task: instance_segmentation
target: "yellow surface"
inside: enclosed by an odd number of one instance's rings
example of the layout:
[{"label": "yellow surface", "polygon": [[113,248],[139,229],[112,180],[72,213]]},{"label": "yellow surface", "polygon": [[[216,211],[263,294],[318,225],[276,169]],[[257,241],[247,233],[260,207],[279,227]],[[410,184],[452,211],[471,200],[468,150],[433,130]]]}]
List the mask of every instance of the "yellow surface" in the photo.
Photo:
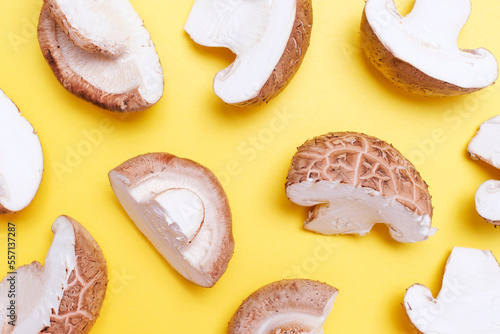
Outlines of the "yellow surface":
[{"label": "yellow surface", "polygon": [[[428,285],[435,294],[440,290],[443,267],[453,246],[489,249],[500,259],[500,232],[482,220],[475,212],[474,195],[478,186],[487,179],[500,177],[500,172],[467,158],[465,149],[480,123],[497,114],[500,106],[500,93],[498,85],[469,96],[443,99],[425,99],[412,96],[393,87],[366,63],[359,49],[359,22],[365,1],[314,0],[314,22],[311,45],[300,70],[286,90],[267,105],[252,109],[240,109],[226,106],[214,95],[211,85],[215,73],[232,62],[231,52],[196,46],[182,29],[193,1],[131,0],[151,34],[162,62],[165,75],[165,94],[158,104],[149,110],[126,117],[104,111],[71,95],[57,81],[42,56],[36,37],[36,24],[42,0],[5,1],[1,2],[0,39],[0,86],[38,131],[45,155],[45,171],[40,189],[32,204],[21,213],[0,217],[0,269],[6,273],[6,233],[8,220],[17,224],[17,265],[43,260],[52,240],[51,223],[61,214],[70,215],[83,224],[101,245],[109,265],[110,280],[106,300],[92,333],[224,333],[228,322],[242,300],[264,284],[287,277],[309,278],[326,282],[338,288],[340,293],[325,328],[325,333],[411,333],[401,305],[406,287],[418,282]],[[319,236],[301,228],[307,210],[288,202],[284,192],[284,184],[290,161],[297,147],[307,139],[331,131],[358,131],[377,136],[391,143],[413,162],[429,185],[435,209],[433,224],[440,231],[427,241],[414,244],[400,244],[390,238],[385,227],[377,227],[367,236]],[[233,230],[236,243],[235,253],[226,273],[213,289],[204,289],[191,284],[175,272],[138,230],[118,203],[108,183],[107,172],[132,156],[153,151],[165,151],[200,162],[215,172],[224,184],[233,211]],[[473,14],[460,36],[460,46],[467,48],[483,46],[500,56],[500,3],[473,0]],[[405,13],[411,8],[411,0],[397,3]],[[97,138],[91,145],[85,135],[90,133]]]}]

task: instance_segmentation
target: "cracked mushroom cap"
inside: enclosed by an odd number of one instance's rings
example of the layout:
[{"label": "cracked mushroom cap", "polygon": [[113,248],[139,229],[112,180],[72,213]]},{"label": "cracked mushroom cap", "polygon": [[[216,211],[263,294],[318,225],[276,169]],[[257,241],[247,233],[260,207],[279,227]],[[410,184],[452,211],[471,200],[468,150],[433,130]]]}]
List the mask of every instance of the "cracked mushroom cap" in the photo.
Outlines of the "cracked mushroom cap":
[{"label": "cracked mushroom cap", "polygon": [[[33,333],[70,333],[75,334],[88,333],[99,315],[100,310],[105,296],[107,284],[107,272],[106,261],[98,244],[83,226],[73,219],[67,216],[61,216],[54,223],[52,227],[54,237],[43,266],[38,262],[19,267],[16,274],[8,274],[0,284],[0,333],[22,334]],[[8,308],[12,300],[15,300],[17,318],[12,316]],[[15,297],[11,300],[8,296],[12,283],[15,283]],[[15,327],[8,323],[15,319]]]},{"label": "cracked mushroom cap", "polygon": [[225,192],[215,175],[207,168],[193,161],[177,157],[167,153],[149,153],[131,159],[110,171],[109,177],[112,188],[122,206],[136,225],[174,269],[187,279],[203,287],[212,287],[219,279],[225,271],[233,253],[234,241],[232,234],[231,212]]},{"label": "cracked mushroom cap", "polygon": [[404,17],[400,15],[393,0],[367,0],[361,23],[361,44],[367,58],[384,76],[398,86],[412,93],[427,96],[450,96],[470,93],[486,87],[494,83],[498,75],[498,65],[494,56],[487,49],[458,49],[457,42],[459,32],[465,24],[471,12],[471,0],[416,0],[411,13]]},{"label": "cracked mushroom cap", "polygon": [[334,302],[338,294],[338,290],[330,285],[316,281],[301,279],[291,279],[274,282],[259,289],[246,298],[231,319],[228,328],[227,334],[243,334],[266,333],[276,334],[285,333],[314,333],[318,334],[323,332],[322,328],[333,307]]},{"label": "cracked mushroom cap", "polygon": [[38,30],[38,39],[43,55],[60,83],[69,91],[79,97],[105,109],[123,112],[143,110],[155,104],[163,95],[163,71],[152,40],[141,19],[127,0],[87,1],[46,0],[40,15]]},{"label": "cracked mushroom cap", "polygon": [[441,290],[436,299],[428,288],[419,284],[415,284],[408,289],[404,298],[404,305],[408,316],[411,322],[421,334],[495,334],[500,332],[500,268],[496,259],[490,251],[465,248],[454,248],[447,262]]},{"label": "cracked mushroom cap", "polygon": [[0,214],[6,214],[16,212],[23,209],[31,203],[39,188],[42,179],[43,169],[43,153],[40,141],[32,125],[23,117],[15,104],[0,89]]},{"label": "cracked mushroom cap", "polygon": [[387,225],[393,238],[401,242],[415,242],[425,240],[437,230],[431,227],[432,209],[431,199],[427,185],[413,165],[398,151],[392,146],[381,140],[364,134],[351,132],[337,132],[320,136],[305,142],[293,157],[287,178],[286,193],[289,199],[296,204],[312,208],[304,225],[306,229],[326,235],[339,234],[355,234],[364,235],[369,232],[375,223],[383,223]]},{"label": "cracked mushroom cap", "polygon": [[272,98],[280,93],[290,81],[300,66],[308,48],[312,26],[312,5],[311,0],[259,0],[255,1],[229,0],[196,0],[185,25],[185,30],[196,43],[204,46],[229,48],[237,56],[235,61],[227,68],[217,73],[213,83],[215,94],[227,103],[238,106],[254,106],[267,102]]}]

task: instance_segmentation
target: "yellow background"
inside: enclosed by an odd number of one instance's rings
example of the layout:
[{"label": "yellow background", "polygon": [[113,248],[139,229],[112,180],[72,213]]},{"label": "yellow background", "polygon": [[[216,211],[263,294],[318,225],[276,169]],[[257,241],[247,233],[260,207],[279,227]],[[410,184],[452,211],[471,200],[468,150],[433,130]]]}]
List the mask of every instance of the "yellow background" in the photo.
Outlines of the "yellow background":
[{"label": "yellow background", "polygon": [[[61,214],[70,215],[84,225],[101,245],[108,262],[110,278],[106,301],[91,333],[224,333],[229,320],[243,299],[262,285],[287,277],[300,277],[325,281],[341,291],[325,327],[325,333],[411,333],[401,304],[406,288],[417,282],[428,285],[436,295],[439,290],[445,262],[453,246],[489,249],[500,258],[500,232],[482,220],[474,210],[474,194],[480,184],[490,178],[500,178],[500,171],[466,158],[466,147],[480,123],[497,114],[500,106],[498,85],[468,96],[442,99],[428,99],[412,96],[395,88],[368,65],[359,49],[359,27],[364,1],[314,0],[314,23],[310,48],[298,73],[284,92],[264,107],[240,109],[225,105],[214,95],[211,83],[216,72],[230,64],[233,58],[230,52],[196,46],[182,29],[193,1],[153,0],[131,1],[151,34],[162,63],[165,77],[164,97],[151,109],[125,117],[102,110],[71,95],[57,81],[42,56],[36,37],[36,24],[42,0],[0,0],[0,86],[38,131],[45,157],[45,171],[39,192],[30,206],[19,214],[0,217],[0,269],[6,273],[6,233],[8,220],[17,224],[17,264],[21,265],[36,260],[43,262],[52,238],[50,225]],[[427,241],[414,244],[401,244],[392,240],[384,226],[378,226],[367,236],[320,236],[302,229],[307,210],[290,203],[285,196],[284,185],[290,161],[297,147],[307,139],[328,131],[361,131],[379,137],[391,143],[413,162],[430,187],[435,209],[433,224],[439,231]],[[131,157],[153,151],[165,151],[200,162],[219,175],[231,203],[236,249],[227,271],[213,289],[204,289],[188,282],[173,270],[129,219],[112,192],[107,177],[108,171]],[[459,46],[466,48],[485,47],[500,56],[500,6],[497,2],[472,0],[472,16],[460,35]],[[397,5],[406,14],[413,4],[410,0],[402,0]],[[94,134],[98,139],[90,147],[85,133]],[[256,137],[257,148],[249,149]]]}]

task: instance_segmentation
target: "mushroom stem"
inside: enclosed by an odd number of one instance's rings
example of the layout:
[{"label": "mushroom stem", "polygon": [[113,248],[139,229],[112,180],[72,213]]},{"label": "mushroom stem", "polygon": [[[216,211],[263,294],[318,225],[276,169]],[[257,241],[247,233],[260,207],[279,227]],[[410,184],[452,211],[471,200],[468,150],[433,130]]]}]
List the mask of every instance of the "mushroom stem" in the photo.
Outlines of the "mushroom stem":
[{"label": "mushroom stem", "polygon": [[466,23],[471,12],[471,5],[470,0],[417,0],[410,14],[403,18],[402,23],[406,30],[413,35],[411,36],[431,48],[452,50],[457,48],[457,42],[460,31]]},{"label": "mushroom stem", "polygon": [[404,305],[410,320],[420,333],[429,334],[495,334],[499,333],[500,321],[500,268],[494,256],[490,251],[457,247],[452,250],[446,265],[442,286],[437,298],[433,297],[432,292],[425,286],[418,284],[411,286],[406,292],[404,299]]}]

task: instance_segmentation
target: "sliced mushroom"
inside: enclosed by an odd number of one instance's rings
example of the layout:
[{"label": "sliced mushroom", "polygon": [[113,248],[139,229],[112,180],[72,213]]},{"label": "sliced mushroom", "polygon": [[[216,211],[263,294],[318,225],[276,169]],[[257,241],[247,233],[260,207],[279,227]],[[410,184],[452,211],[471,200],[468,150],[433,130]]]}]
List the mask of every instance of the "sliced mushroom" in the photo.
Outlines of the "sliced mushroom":
[{"label": "sliced mushroom", "polygon": [[228,334],[243,334],[266,333],[278,334],[293,333],[305,333],[318,334],[323,333],[322,328],[332,310],[334,302],[338,294],[337,289],[325,283],[303,279],[293,279],[275,282],[260,288],[243,301],[229,323]]},{"label": "sliced mushroom", "polygon": [[99,1],[86,1],[46,0],[41,12],[38,28],[38,38],[43,55],[60,83],[69,91],[77,96],[106,109],[125,112],[143,110],[155,104],[163,95],[163,74],[160,62],[151,38],[141,19],[127,0]]},{"label": "sliced mushroom", "polygon": [[457,48],[457,41],[459,33],[471,13],[471,0],[416,0],[412,12],[403,18],[397,10],[393,0],[367,0],[361,23],[361,44],[368,59],[382,74],[396,85],[412,93],[427,96],[449,96],[470,93],[486,87],[494,83],[498,75],[498,65],[494,56],[487,50],[482,48],[471,50]]},{"label": "sliced mushroom", "polygon": [[500,268],[496,259],[490,251],[464,248],[454,248],[448,260],[445,270],[442,287],[437,299],[433,298],[432,292],[425,286],[418,284],[411,286],[407,291],[404,298],[404,303],[409,319],[421,334],[467,334],[474,333],[495,334],[500,332]]},{"label": "sliced mushroom", "polygon": [[85,0],[44,0],[51,15],[66,35],[68,35],[75,45],[85,51],[95,53],[101,53],[110,56],[117,56],[125,52],[127,48],[127,33],[129,30],[127,19],[141,27],[142,23],[129,2],[122,0],[91,1]]},{"label": "sliced mushroom", "polygon": [[476,193],[475,198],[476,212],[477,210],[478,214],[488,222],[495,225],[500,225],[500,181],[492,180],[488,180],[479,187]]},{"label": "sliced mushroom", "polygon": [[[480,129],[470,142],[467,149],[470,157],[475,160],[481,160],[497,168],[500,168],[500,136],[498,133],[500,130],[500,116],[496,116],[481,124]],[[480,216],[490,223],[496,225],[500,225],[500,181],[492,180],[488,180],[481,185],[476,192],[475,199],[476,210]]]},{"label": "sliced mushroom", "polygon": [[471,158],[477,160],[481,160],[497,168],[500,168],[500,116],[496,116],[481,124],[480,129],[470,142],[468,146],[468,152]]},{"label": "sliced mushroom", "polygon": [[312,26],[312,7],[311,0],[260,0],[252,1],[238,0],[234,1],[224,0],[196,0],[185,25],[185,30],[196,43],[204,46],[228,48],[238,56],[231,65],[217,74],[214,80],[214,92],[226,103],[239,106],[252,106],[267,102],[282,91],[298,70],[308,48]]},{"label": "sliced mushroom", "polygon": [[395,240],[402,242],[415,242],[425,240],[437,230],[431,227],[432,210],[431,198],[427,185],[413,165],[396,149],[382,140],[361,133],[347,132],[337,132],[324,135],[307,141],[300,147],[293,158],[287,178],[286,192],[289,199],[299,205],[312,207],[304,226],[308,230],[327,235],[336,234],[355,234],[364,235],[369,232],[375,223],[384,223],[389,227],[391,235]]},{"label": "sliced mushroom", "polygon": [[21,210],[31,203],[39,188],[42,179],[43,169],[43,155],[40,141],[32,125],[23,117],[15,104],[0,89],[0,214],[6,214],[16,212]]},{"label": "sliced mushroom", "polygon": [[231,212],[225,192],[215,175],[208,169],[193,161],[177,157],[167,153],[150,153],[130,159],[109,172],[109,177],[112,188],[120,203],[139,229],[150,241],[171,266],[187,279],[203,287],[212,287],[224,273],[233,254],[234,244],[232,233]]},{"label": "sliced mushroom", "polygon": [[[31,333],[72,333],[77,334],[88,333],[96,320],[105,296],[107,284],[107,269],[105,259],[99,246],[86,229],[71,217],[61,216],[53,224],[54,239],[48,253],[43,267],[38,261],[18,268],[16,273],[8,274],[0,284],[0,333],[24,334]],[[13,301],[15,312],[11,312],[11,307]]]}]

